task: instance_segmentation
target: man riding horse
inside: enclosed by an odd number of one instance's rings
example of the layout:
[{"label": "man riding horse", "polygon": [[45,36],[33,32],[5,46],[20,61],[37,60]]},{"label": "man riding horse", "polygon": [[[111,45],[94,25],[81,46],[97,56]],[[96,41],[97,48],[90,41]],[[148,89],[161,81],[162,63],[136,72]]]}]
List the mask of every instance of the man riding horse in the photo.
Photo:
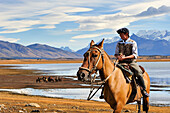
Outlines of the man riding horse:
[{"label": "man riding horse", "polygon": [[[137,77],[141,87],[142,87],[142,92],[144,96],[148,97],[149,95],[146,91],[146,87],[145,85],[143,76],[141,68],[139,66],[136,61],[138,54],[137,48],[137,44],[134,40],[130,39],[129,34],[129,30],[126,28],[122,28],[118,30],[117,31],[117,32],[121,38],[122,40],[117,43],[115,53],[115,57],[118,59],[119,63],[126,63],[130,65],[133,69],[135,74]],[[102,99],[104,97],[102,92],[102,95],[99,97]]]},{"label": "man riding horse", "polygon": [[129,30],[126,28],[122,28],[118,30],[117,31],[117,32],[121,38],[122,40],[118,42],[116,48],[115,52],[115,56],[119,61],[119,63],[126,63],[130,64],[130,65],[133,69],[135,73],[135,74],[138,78],[140,84],[143,90],[142,89],[144,96],[149,96],[149,95],[146,91],[146,87],[144,81],[142,71],[140,67],[139,66],[136,61],[138,54],[137,48],[137,44],[134,40],[130,39],[129,34]]}]

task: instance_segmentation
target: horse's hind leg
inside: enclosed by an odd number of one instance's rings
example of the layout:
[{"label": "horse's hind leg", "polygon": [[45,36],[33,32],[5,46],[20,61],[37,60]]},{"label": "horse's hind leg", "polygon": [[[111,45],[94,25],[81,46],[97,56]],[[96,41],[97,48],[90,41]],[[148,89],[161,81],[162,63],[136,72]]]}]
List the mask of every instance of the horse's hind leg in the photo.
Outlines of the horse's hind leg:
[{"label": "horse's hind leg", "polygon": [[138,107],[138,113],[141,113],[141,99],[137,101]]},{"label": "horse's hind leg", "polygon": [[145,112],[148,113],[149,107],[149,97],[143,97],[143,111],[147,111]]},{"label": "horse's hind leg", "polygon": [[113,113],[121,113],[121,112],[123,108],[124,104],[120,103],[118,103],[114,109]]}]

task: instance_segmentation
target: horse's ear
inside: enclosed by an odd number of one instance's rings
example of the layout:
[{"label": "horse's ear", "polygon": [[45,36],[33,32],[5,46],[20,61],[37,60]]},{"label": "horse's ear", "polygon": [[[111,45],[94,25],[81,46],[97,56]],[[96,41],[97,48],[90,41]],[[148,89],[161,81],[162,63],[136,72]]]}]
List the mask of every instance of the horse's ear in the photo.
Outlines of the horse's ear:
[{"label": "horse's ear", "polygon": [[93,40],[91,40],[90,47],[92,47],[95,43]]},{"label": "horse's ear", "polygon": [[99,47],[103,49],[104,39],[98,44]]}]

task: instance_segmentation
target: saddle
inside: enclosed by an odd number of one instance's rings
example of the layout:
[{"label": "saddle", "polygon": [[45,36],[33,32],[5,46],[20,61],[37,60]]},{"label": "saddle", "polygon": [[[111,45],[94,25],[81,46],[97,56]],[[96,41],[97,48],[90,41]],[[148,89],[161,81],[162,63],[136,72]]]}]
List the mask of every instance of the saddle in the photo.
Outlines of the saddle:
[{"label": "saddle", "polygon": [[[131,64],[124,63],[120,63],[116,65],[117,67],[121,69],[125,78],[127,83],[131,83],[132,79],[132,75],[134,75],[134,73],[133,68],[129,65]],[[144,68],[140,65],[139,66],[144,74],[145,71]],[[134,78],[136,78],[135,76]]]}]

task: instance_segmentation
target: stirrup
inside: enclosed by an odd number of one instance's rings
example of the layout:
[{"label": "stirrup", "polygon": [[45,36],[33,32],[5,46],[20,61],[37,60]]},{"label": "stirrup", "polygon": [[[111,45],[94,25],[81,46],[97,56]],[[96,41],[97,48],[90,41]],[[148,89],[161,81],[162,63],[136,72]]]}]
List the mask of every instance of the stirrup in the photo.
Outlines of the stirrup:
[{"label": "stirrup", "polygon": [[104,95],[102,95],[98,98],[103,99],[104,99]]}]

